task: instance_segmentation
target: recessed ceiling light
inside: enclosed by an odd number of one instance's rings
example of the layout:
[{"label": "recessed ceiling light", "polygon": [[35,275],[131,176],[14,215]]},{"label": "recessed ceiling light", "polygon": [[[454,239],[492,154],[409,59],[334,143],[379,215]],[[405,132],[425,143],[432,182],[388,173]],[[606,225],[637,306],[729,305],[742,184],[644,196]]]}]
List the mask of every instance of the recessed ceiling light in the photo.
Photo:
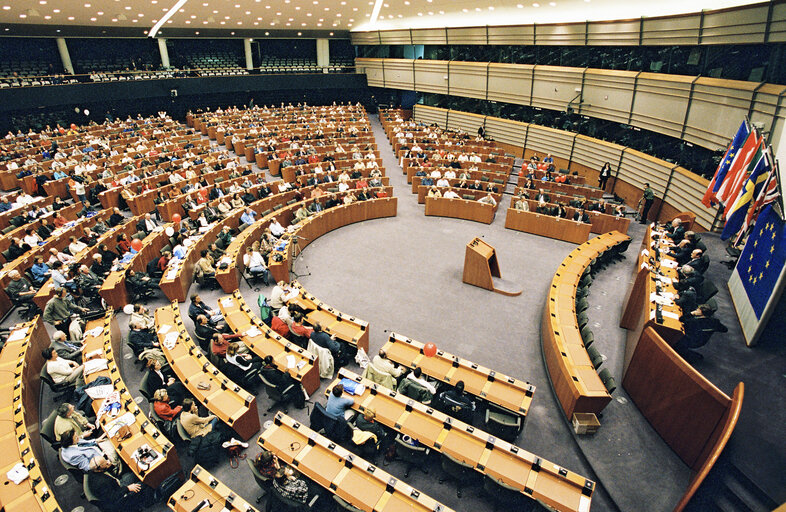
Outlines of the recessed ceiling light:
[{"label": "recessed ceiling light", "polygon": [[73,21],[75,18],[73,16],[69,16],[67,19],[70,21]]},{"label": "recessed ceiling light", "polygon": [[103,11],[98,11],[97,14],[98,15],[100,16],[104,14]]},{"label": "recessed ceiling light", "polygon": [[91,6],[91,4],[89,3],[85,3],[84,6],[86,8],[90,8]]},{"label": "recessed ceiling light", "polygon": [[59,9],[53,9],[53,13],[59,13],[62,11]]},{"label": "recessed ceiling light", "polygon": [[269,36],[269,32],[266,31],[265,34],[267,36]]},{"label": "recessed ceiling light", "polygon": [[536,8],[540,7],[540,4],[538,3],[533,3],[532,6]]},{"label": "recessed ceiling light", "polygon": [[44,19],[48,20],[52,18],[50,15],[46,15],[45,14]]},{"label": "recessed ceiling light", "polygon": [[91,17],[90,20],[91,21],[95,22],[96,20],[97,22],[97,18],[95,17]]},{"label": "recessed ceiling light", "polygon": [[302,36],[302,32],[298,32],[297,34],[298,36]]},{"label": "recessed ceiling light", "polygon": [[548,4],[552,7],[556,7],[557,3],[556,5],[556,2],[551,2]]},{"label": "recessed ceiling light", "polygon": [[47,4],[47,0],[40,0],[39,3],[41,5],[45,5]]},{"label": "recessed ceiling light", "polygon": [[201,33],[199,31],[195,31],[195,34],[198,35]]},{"label": "recessed ceiling light", "polygon": [[3,6],[2,9],[5,10],[10,10],[11,8],[12,7],[5,5],[7,6]]}]

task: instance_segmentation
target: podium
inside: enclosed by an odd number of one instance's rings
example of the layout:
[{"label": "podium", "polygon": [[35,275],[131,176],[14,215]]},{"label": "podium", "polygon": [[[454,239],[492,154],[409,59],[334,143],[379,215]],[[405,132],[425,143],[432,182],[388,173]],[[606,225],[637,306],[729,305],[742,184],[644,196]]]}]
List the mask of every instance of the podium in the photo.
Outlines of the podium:
[{"label": "podium", "polygon": [[[462,280],[466,283],[496,292],[504,295],[513,296],[521,295],[522,291],[513,292],[502,289],[504,282],[501,277],[495,249],[480,238],[476,237],[466,246],[464,267]],[[496,283],[494,278],[497,278]]]}]

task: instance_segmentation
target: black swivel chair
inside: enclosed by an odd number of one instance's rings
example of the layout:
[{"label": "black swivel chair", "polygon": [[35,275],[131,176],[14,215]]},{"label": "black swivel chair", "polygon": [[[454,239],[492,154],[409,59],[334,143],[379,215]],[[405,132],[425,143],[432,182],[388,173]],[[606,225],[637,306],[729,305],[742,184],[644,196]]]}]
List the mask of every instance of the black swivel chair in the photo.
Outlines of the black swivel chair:
[{"label": "black swivel chair", "polygon": [[396,449],[396,456],[406,464],[406,468],[404,474],[405,478],[409,477],[412,468],[417,468],[422,470],[426,474],[430,473],[427,465],[430,449],[421,445],[415,445],[405,440],[400,434],[395,437]]},{"label": "black swivel chair", "polygon": [[41,423],[40,436],[46,440],[54,450],[59,450],[60,446],[61,446],[59,440],[55,438],[54,425],[57,415],[57,409],[54,409]]},{"label": "black swivel chair", "polygon": [[448,478],[455,480],[457,485],[457,497],[461,498],[463,488],[470,485],[479,484],[481,480],[481,474],[474,470],[474,466],[459,460],[446,453],[442,453],[440,461],[445,476],[439,479],[439,483],[443,483]]},{"label": "black swivel chair", "polygon": [[317,502],[320,494],[315,494],[305,503],[292,500],[282,495],[275,486],[271,486],[271,492],[266,504],[266,512],[303,512],[313,510],[316,502]]},{"label": "black swivel chair", "polygon": [[263,494],[256,498],[256,503],[260,503],[263,498],[268,495],[272,486],[272,479],[265,476],[260,473],[255,466],[253,461],[251,458],[247,458],[246,461],[251,471],[255,481],[261,490]]},{"label": "black swivel chair", "polygon": [[533,500],[528,498],[516,488],[508,485],[494,477],[487,475],[483,477],[483,488],[486,494],[491,498],[495,510],[515,510],[518,512],[529,512],[534,511],[537,503]]},{"label": "black swivel chair", "polygon": [[276,385],[265,378],[264,373],[260,373],[260,379],[262,380],[267,396],[272,401],[271,405],[267,410],[267,412],[271,412],[278,406],[282,407],[283,412],[287,414],[286,403],[290,401],[293,392],[295,392],[295,383],[290,383],[285,389],[281,389]]},{"label": "black swivel chair", "polygon": [[45,382],[52,392],[56,395],[53,399],[56,402],[60,402],[64,400],[70,399],[70,398],[75,390],[75,384],[66,382],[56,384],[48,373],[45,363],[41,370],[40,376],[41,381]]}]

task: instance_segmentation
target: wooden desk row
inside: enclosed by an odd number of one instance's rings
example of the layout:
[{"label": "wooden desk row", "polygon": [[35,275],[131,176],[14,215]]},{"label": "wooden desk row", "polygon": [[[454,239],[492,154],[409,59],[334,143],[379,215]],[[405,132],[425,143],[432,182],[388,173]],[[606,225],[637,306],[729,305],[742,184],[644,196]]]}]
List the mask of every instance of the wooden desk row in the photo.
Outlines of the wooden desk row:
[{"label": "wooden desk row", "polygon": [[[319,163],[324,169],[326,162],[321,161],[313,164],[294,164],[280,169],[281,178],[285,181],[292,183],[295,182],[298,176],[314,174],[313,170]],[[336,160],[334,164],[337,170],[350,173],[354,170],[355,160]],[[382,158],[376,158],[374,161],[382,174],[385,175],[385,171]],[[371,171],[365,168],[366,173]],[[363,160],[364,165],[368,160]]]},{"label": "wooden desk row", "polygon": [[[274,261],[269,264],[269,268],[276,281],[289,281],[289,274],[295,257],[304,250],[306,246],[322,235],[335,229],[354,223],[373,219],[396,216],[397,208],[397,197],[386,197],[339,205],[323,211],[308,218],[297,225],[297,229],[291,233],[287,240],[285,248],[281,251],[273,250],[270,255],[280,254],[282,257],[281,261]],[[392,192],[392,186],[375,190],[383,190],[390,196]],[[299,242],[295,244],[291,242],[294,236],[300,237]],[[352,190],[337,194],[342,196]]]},{"label": "wooden desk row", "polygon": [[663,232],[659,234],[659,241],[653,238],[654,233],[652,226],[648,226],[637,255],[637,262],[629,284],[627,299],[623,304],[620,327],[627,329],[625,356],[622,372],[626,372],[640,338],[646,328],[650,327],[672,347],[684,334],[684,328],[679,319],[684,313],[680,307],[673,303],[673,295],[678,293],[672,283],[660,281],[660,287],[665,299],[671,297],[668,304],[661,304],[663,321],[658,323],[656,315],[657,304],[651,299],[657,291],[658,279],[657,273],[668,279],[675,280],[678,276],[676,260],[667,254],[674,247],[669,243],[664,242]]},{"label": "wooden desk row", "polygon": [[[547,191],[568,195],[575,196],[579,195],[588,198],[598,200],[602,198],[604,191],[598,188],[592,187],[585,185],[578,185],[561,183],[550,181],[543,182],[539,180],[534,183],[537,188],[541,188]],[[518,180],[518,186],[523,186],[527,183],[526,173],[527,175],[526,167],[520,174]]]},{"label": "wooden desk row", "polygon": [[[54,227],[52,221],[54,212],[49,212],[33,221],[18,227],[12,230],[4,235],[0,235],[0,251],[6,251],[10,246],[12,238],[23,239],[26,230],[30,229],[35,233],[42,224],[41,220],[46,219],[50,228]],[[57,213],[68,222],[75,221],[78,219],[77,214],[82,208],[82,204],[74,204],[60,209]],[[6,260],[0,256],[4,262]]]},{"label": "wooden desk row", "polygon": [[[135,272],[145,272],[147,264],[155,257],[160,256],[163,248],[169,244],[170,237],[166,234],[166,229],[174,226],[171,224],[164,224],[161,231],[153,231],[142,240],[142,247],[123,268],[110,272],[98,292],[108,305],[119,310],[129,303],[129,297],[126,286],[127,271],[132,268]],[[124,231],[130,237],[136,230],[136,222],[143,217],[136,217],[126,224],[119,230],[114,233],[110,241],[114,241],[114,236]],[[110,247],[114,248],[111,244],[107,243]]]},{"label": "wooden desk row", "polygon": [[564,218],[559,218],[533,212],[520,211],[512,208],[508,208],[505,225],[506,228],[578,244],[582,244],[588,240],[592,225]]},{"label": "wooden desk row", "polygon": [[[184,384],[191,394],[213,414],[235,431],[240,438],[247,440],[259,430],[260,426],[256,398],[226,377],[211,363],[194,343],[185,328],[180,315],[178,303],[174,302],[169,306],[158,308],[155,312],[155,324],[160,346],[170,366],[180,381]],[[208,389],[201,389],[200,384],[207,385]]]},{"label": "wooden desk row", "polygon": [[452,510],[328,439],[303,425],[294,419],[282,413],[277,413],[272,426],[264,431],[257,441],[260,446],[272,452],[283,462],[295,467],[305,476],[358,509],[367,512],[398,512],[402,511],[423,512],[439,511],[448,512]]},{"label": "wooden desk row", "polygon": [[[487,196],[490,192],[471,189],[467,189],[452,187],[435,187],[443,196],[446,191],[451,190],[460,196],[461,199],[466,199],[462,196],[466,195],[474,197],[474,201],[478,201],[482,198]],[[419,204],[424,204],[430,190],[431,190],[432,186],[418,185],[417,190]],[[502,200],[502,192],[491,192],[492,197],[494,198],[497,204],[494,208],[495,213]],[[421,180],[417,179],[415,180],[419,182]]]},{"label": "wooden desk row", "polygon": [[456,218],[489,224],[494,221],[495,211],[495,207],[490,204],[482,203],[473,200],[427,197],[425,200],[425,215]]},{"label": "wooden desk row", "polygon": [[[269,164],[273,164],[271,168],[277,171],[273,175],[278,175],[280,168],[276,162],[280,162],[280,158],[276,157],[276,153],[289,150],[289,142],[284,143],[280,142],[273,145],[274,151],[269,151],[270,145],[265,143],[264,138],[260,137],[254,141],[247,141],[252,143],[246,145],[243,149],[247,158],[252,157],[252,161],[256,163],[260,168],[270,168]],[[321,142],[325,144],[324,146],[314,146],[315,149],[322,149],[317,154],[324,155],[334,151],[337,144],[364,144],[374,144],[376,149],[376,143],[372,134],[365,135],[354,138],[330,136],[326,134],[324,139],[307,139],[309,143]]]},{"label": "wooden desk row", "polygon": [[[417,172],[421,170],[429,174],[435,169],[440,170],[441,175],[451,169],[458,176],[463,173],[467,173],[470,177],[468,181],[480,180],[485,177],[490,181],[497,179],[503,180],[506,184],[512,170],[512,166],[506,165],[482,162],[478,163],[474,162],[460,162],[461,168],[449,168],[448,165],[452,162],[439,160],[435,161],[431,161],[431,166],[423,166],[423,159],[419,159],[411,158],[402,158],[400,162],[405,174],[407,177],[407,183],[411,183]],[[478,170],[471,170],[474,166]],[[416,161],[417,165],[413,165]]]},{"label": "wooden desk row", "polygon": [[189,479],[177,490],[170,496],[166,505],[175,512],[192,512],[198,505],[206,500],[211,505],[207,508],[211,510],[214,506],[223,508],[217,510],[245,512],[259,512],[255,508],[235,493],[226,485],[220,481],[199,465],[196,465],[192,470]]},{"label": "wooden desk row", "polygon": [[388,359],[410,369],[420,367],[424,374],[453,387],[459,380],[464,382],[466,392],[524,418],[530,409],[535,387],[527,382],[510,377],[440,350],[433,357],[425,357],[423,350],[424,344],[396,333],[391,333],[387,342],[382,348],[386,353]]},{"label": "wooden desk row", "polygon": [[318,369],[318,357],[304,349],[287,340],[271,329],[254,314],[248,306],[239,291],[235,290],[231,296],[224,297],[218,301],[219,307],[228,325],[234,334],[242,334],[242,340],[250,350],[261,358],[272,355],[276,367],[302,384],[307,394],[311,395],[319,388],[320,380]]},{"label": "wooden desk row", "polygon": [[345,377],[363,384],[366,388],[362,394],[354,396],[353,409],[361,412],[370,406],[375,410],[377,421],[394,430],[417,440],[423,445],[453,457],[458,460],[473,467],[478,472],[498,479],[529,497],[535,499],[560,512],[588,512],[595,487],[594,482],[487,433],[389,389],[362,378],[345,369],[341,369],[338,377],[327,389],[326,394]]},{"label": "wooden desk row", "polygon": [[[605,233],[612,231],[617,231],[623,234],[627,234],[631,219],[628,217],[620,217],[610,214],[587,210],[585,213],[589,216],[591,228],[589,232],[598,234]],[[524,199],[528,204],[530,208],[530,212],[535,212],[539,205],[539,202],[533,199]],[[567,218],[572,220],[574,215],[579,209],[568,205],[564,205],[568,216]],[[509,208],[513,208],[518,199],[517,197],[512,197]],[[550,208],[557,206],[555,203],[546,203],[546,206]]]},{"label": "wooden desk row", "polygon": [[577,320],[575,305],[577,287],[583,275],[593,261],[603,253],[629,240],[628,236],[615,232],[611,232],[596,237],[575,248],[563,261],[557,270],[550,286],[546,304],[543,309],[541,328],[541,338],[546,365],[555,394],[562,408],[570,421],[575,413],[599,413],[611,400],[611,396],[595,370],[586,351]]},{"label": "wooden desk row", "polygon": [[295,304],[306,311],[305,318],[310,325],[320,324],[323,331],[330,335],[334,335],[339,339],[353,346],[356,350],[362,348],[368,355],[369,349],[369,329],[368,322],[340,312],[320,300],[306,291],[296,279],[289,284],[298,291],[298,295],[289,301],[288,305]]},{"label": "wooden desk row", "polygon": [[[127,414],[133,416],[133,422],[126,423],[131,431],[131,437],[121,441],[111,435],[115,432],[114,417],[102,416],[99,423],[125,464],[136,476],[139,480],[153,488],[157,488],[167,477],[182,471],[178,455],[173,445],[148,418],[132,397],[128,387],[123,380],[116,361],[118,356],[122,356],[122,336],[113,309],[109,307],[104,317],[88,322],[85,328],[83,359],[86,364],[89,360],[106,359],[107,368],[85,375],[85,381],[88,385],[99,377],[106,377],[110,380],[115,391],[119,392],[121,407],[115,417],[120,418]],[[160,456],[148,467],[139,464],[134,457],[135,452],[145,445]],[[97,399],[92,401],[93,411],[98,414],[104,399]]]},{"label": "wooden desk row", "polygon": [[[40,351],[49,345],[49,339],[40,315],[29,322],[15,325],[11,330],[8,340],[0,352],[0,372],[13,375],[5,378],[0,386],[0,419],[5,425],[0,436],[0,474],[2,481],[0,488],[0,507],[6,511],[26,511],[61,512],[61,508],[53,494],[47,479],[46,468],[40,464],[43,460],[39,430],[39,404],[40,382],[39,373],[44,363]],[[21,462],[29,473],[28,477],[17,485],[7,478],[7,472]]]}]

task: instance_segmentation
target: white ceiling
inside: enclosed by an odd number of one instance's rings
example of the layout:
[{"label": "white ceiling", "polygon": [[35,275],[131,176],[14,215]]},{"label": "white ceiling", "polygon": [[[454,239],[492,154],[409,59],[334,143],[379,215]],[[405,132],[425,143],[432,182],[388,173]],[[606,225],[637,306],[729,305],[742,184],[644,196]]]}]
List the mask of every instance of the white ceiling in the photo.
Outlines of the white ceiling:
[{"label": "white ceiling", "polygon": [[[188,0],[162,27],[164,36],[167,27],[186,29],[245,29],[359,30],[459,26],[504,25],[622,19],[684,13],[756,3],[756,0],[539,0],[535,1],[507,0]],[[0,0],[0,24],[16,23],[51,25],[84,25],[151,28],[176,4],[178,0]],[[378,21],[372,25],[371,18],[376,2],[380,3]]]}]

